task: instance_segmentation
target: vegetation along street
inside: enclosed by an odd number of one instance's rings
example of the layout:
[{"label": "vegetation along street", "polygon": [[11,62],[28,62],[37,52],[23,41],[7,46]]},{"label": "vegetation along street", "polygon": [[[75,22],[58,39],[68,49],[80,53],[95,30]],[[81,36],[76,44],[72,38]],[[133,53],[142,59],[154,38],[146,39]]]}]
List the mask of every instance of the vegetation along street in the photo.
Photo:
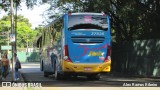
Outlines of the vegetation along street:
[{"label": "vegetation along street", "polygon": [[[0,82],[9,81],[13,82],[15,81],[28,83],[29,82],[42,83],[42,87],[118,87],[114,89],[125,89],[120,87],[160,87],[160,0],[0,0],[0,78]],[[8,61],[7,68],[3,67],[4,58]],[[20,61],[21,68],[17,70],[16,65],[17,61]],[[20,76],[22,79],[15,79],[16,74]],[[7,72],[7,77],[4,77],[2,73]],[[19,72],[19,74],[15,72]]]}]

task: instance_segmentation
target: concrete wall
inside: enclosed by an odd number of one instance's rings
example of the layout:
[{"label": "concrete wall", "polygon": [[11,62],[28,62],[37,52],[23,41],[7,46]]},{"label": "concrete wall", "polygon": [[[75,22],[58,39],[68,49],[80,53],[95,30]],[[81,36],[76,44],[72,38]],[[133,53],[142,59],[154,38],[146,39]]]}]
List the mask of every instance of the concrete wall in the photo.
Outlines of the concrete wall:
[{"label": "concrete wall", "polygon": [[113,43],[112,52],[112,72],[117,72],[125,74],[135,75],[150,76],[159,77],[160,75],[160,40],[135,40],[137,41],[124,42],[123,44],[119,45],[114,45]]}]

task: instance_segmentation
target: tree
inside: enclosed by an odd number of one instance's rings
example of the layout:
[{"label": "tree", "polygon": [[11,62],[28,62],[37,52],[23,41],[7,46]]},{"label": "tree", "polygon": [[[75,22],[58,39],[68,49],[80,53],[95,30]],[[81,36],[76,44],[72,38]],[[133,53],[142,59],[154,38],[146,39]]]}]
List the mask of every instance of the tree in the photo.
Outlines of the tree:
[{"label": "tree", "polygon": [[[159,28],[160,30],[159,22],[160,24],[160,5],[159,0],[26,0],[26,4],[29,8],[33,8],[34,4],[35,5],[46,3],[50,3],[50,7],[47,12],[44,13],[44,16],[49,18],[46,18],[49,23],[51,18],[52,20],[56,18],[60,15],[68,11],[77,12],[99,12],[103,11],[110,15],[111,18],[112,30],[114,30],[114,34],[116,37],[116,42],[119,43],[123,42],[124,41],[128,41],[136,39],[159,38],[159,34],[157,33],[160,33]],[[13,0],[18,2],[15,3],[19,3],[22,1],[20,0]]]},{"label": "tree", "polygon": [[[25,3],[26,1],[26,5],[28,8],[32,8],[35,6],[33,5],[43,4],[41,3],[46,1],[42,0],[26,0]],[[10,9],[9,10],[10,6],[10,0],[2,0],[2,3],[0,3],[0,9],[2,9],[6,11],[9,11]],[[19,7],[22,0],[13,0],[14,5],[16,8]]]},{"label": "tree", "polygon": [[[31,47],[31,45],[33,42],[33,41],[36,37],[37,31],[31,29],[31,24],[30,24],[28,19],[23,17],[22,15],[18,15],[17,19],[17,23],[18,27],[17,28],[17,47],[19,48],[23,48],[27,47],[27,41],[28,39],[29,47]],[[3,17],[0,21],[0,31],[2,32],[6,32],[9,27],[10,29],[10,16],[3,16]],[[3,41],[4,37],[3,38],[1,37],[2,39],[0,40],[1,42],[0,44],[2,45],[6,45],[6,42]]]},{"label": "tree", "polygon": [[10,22],[8,21],[2,21],[4,20],[0,21],[0,46],[5,45],[7,45],[7,38],[8,32],[10,28],[9,24],[10,26]]},{"label": "tree", "polygon": [[115,0],[57,0],[56,4],[54,0],[50,0],[55,3],[53,4],[52,2],[51,8],[53,8],[63,7],[63,10],[60,11],[66,10],[69,9],[73,12],[78,12],[76,11],[85,12],[99,12],[103,11],[108,14],[109,14],[111,18],[112,30],[114,30],[114,35],[116,35],[116,39],[117,43],[121,43],[124,41],[128,41],[138,39],[153,39],[160,38],[159,34],[160,32],[160,26],[158,25],[160,22],[160,4],[158,0]]},{"label": "tree", "polygon": [[38,32],[38,34],[36,35],[42,34],[43,28],[45,26],[40,26],[40,24],[37,28],[36,26],[34,30]]}]

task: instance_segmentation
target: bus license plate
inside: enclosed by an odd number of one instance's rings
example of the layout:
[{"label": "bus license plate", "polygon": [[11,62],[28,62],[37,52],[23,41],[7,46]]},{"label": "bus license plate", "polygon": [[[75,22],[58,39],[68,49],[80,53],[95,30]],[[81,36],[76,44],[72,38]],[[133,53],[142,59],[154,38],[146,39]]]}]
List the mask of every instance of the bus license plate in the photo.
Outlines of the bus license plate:
[{"label": "bus license plate", "polygon": [[83,69],[86,71],[89,71],[93,69],[87,67]]}]

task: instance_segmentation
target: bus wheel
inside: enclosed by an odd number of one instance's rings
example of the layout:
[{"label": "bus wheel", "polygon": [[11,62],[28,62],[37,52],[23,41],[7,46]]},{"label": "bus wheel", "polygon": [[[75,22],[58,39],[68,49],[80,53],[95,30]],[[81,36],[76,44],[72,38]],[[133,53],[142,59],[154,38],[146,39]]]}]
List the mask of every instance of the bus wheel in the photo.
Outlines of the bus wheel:
[{"label": "bus wheel", "polygon": [[72,76],[69,74],[63,74],[62,77],[63,80],[67,80],[71,78]]},{"label": "bus wheel", "polygon": [[49,73],[44,71],[44,77],[48,77],[49,75]]},{"label": "bus wheel", "polygon": [[100,78],[100,74],[95,74],[93,75],[89,75],[86,77],[90,80],[99,80]]},{"label": "bus wheel", "polygon": [[77,75],[73,75],[74,78],[78,78],[78,76]]},{"label": "bus wheel", "polygon": [[40,70],[43,71],[43,61],[42,61],[40,66]]},{"label": "bus wheel", "polygon": [[[60,80],[61,79],[61,74],[60,73],[58,73],[57,67],[55,66],[55,73],[54,75],[56,80]],[[56,64],[55,64],[56,65]]]}]

